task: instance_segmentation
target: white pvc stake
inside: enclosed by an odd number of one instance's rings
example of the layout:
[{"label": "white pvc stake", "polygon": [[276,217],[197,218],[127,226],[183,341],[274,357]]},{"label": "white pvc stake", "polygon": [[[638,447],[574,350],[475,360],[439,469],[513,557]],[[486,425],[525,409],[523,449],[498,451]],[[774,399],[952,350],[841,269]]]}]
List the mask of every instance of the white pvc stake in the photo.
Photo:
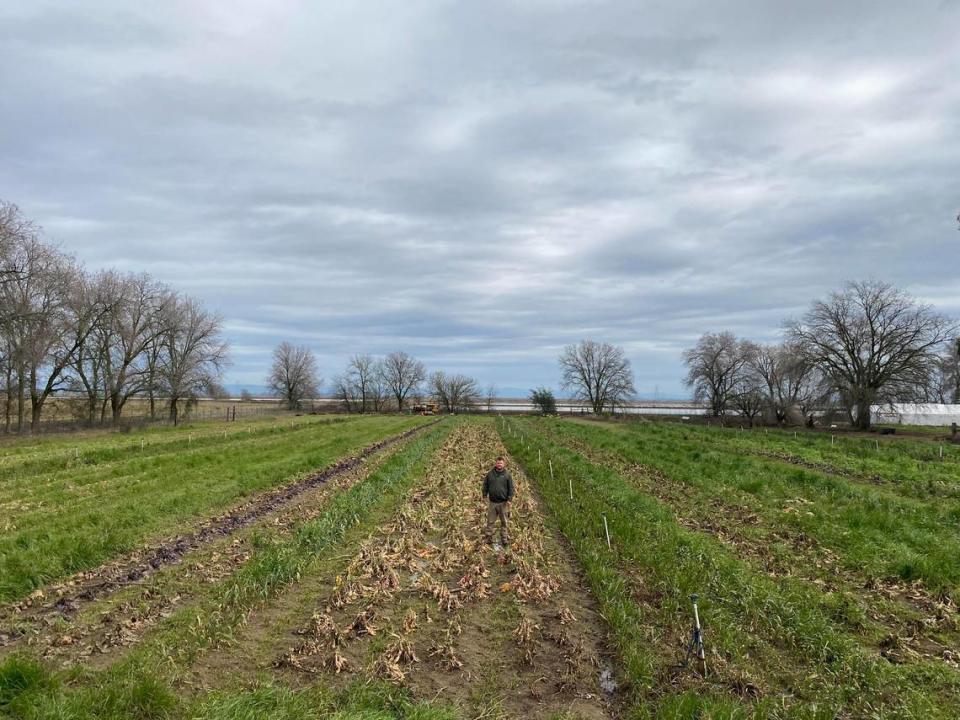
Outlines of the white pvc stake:
[{"label": "white pvc stake", "polygon": [[941,444],[939,448],[939,456],[942,461],[943,458],[943,445]]},{"label": "white pvc stake", "polygon": [[611,544],[609,530],[606,515],[604,512],[603,516],[603,520],[606,538],[608,549],[612,549]]},{"label": "white pvc stake", "polygon": [[75,448],[75,458],[79,459],[79,448]]},{"label": "white pvc stake", "polygon": [[[538,447],[538,464],[540,464],[542,462],[541,451]],[[942,447],[941,450],[942,452]]]},{"label": "white pvc stake", "polygon": [[569,494],[569,498],[572,502],[573,499],[572,488],[572,476],[568,476]]},{"label": "white pvc stake", "polygon": [[552,460],[548,460],[549,469],[551,480],[552,483],[554,479],[554,477],[552,465]]},{"label": "white pvc stake", "polygon": [[797,431],[794,431],[794,436],[796,440],[797,437]]},{"label": "white pvc stake", "polygon": [[141,451],[143,451],[145,447],[145,441],[142,437],[141,442]]},{"label": "white pvc stake", "polygon": [[834,445],[835,437],[834,435],[831,435],[831,445]]},{"label": "white pvc stake", "polygon": [[875,439],[876,450],[879,451],[879,443],[878,439]]}]

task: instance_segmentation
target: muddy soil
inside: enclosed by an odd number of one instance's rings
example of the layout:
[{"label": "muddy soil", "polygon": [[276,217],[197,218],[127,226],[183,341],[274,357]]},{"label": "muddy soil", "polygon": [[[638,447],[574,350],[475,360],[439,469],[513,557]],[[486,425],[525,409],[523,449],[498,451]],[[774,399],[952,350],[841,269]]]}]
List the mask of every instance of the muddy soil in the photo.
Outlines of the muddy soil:
[{"label": "muddy soil", "polygon": [[[226,573],[247,559],[249,553],[242,543],[225,542],[240,531],[292,506],[307,494],[362,469],[365,462],[374,455],[408,440],[431,425],[424,425],[370,445],[354,456],[341,460],[319,472],[279,488],[261,493],[223,514],[203,521],[196,529],[135,551],[117,560],[74,576],[63,582],[35,592],[25,599],[0,608],[0,650],[13,645],[32,628],[47,628],[62,625],[96,602],[132,586],[141,585],[164,568],[180,563],[185,556],[195,554],[207,546],[222,545],[222,551],[213,563]],[[152,618],[163,615],[158,608],[152,608],[148,608],[130,617],[130,627],[139,627],[143,624],[137,616],[142,614]],[[63,632],[56,644],[62,647],[74,645],[76,639],[73,634]],[[204,577],[218,577],[217,567],[211,567]]]},{"label": "muddy soil", "polygon": [[545,526],[541,508],[525,475],[514,466],[517,495],[512,507],[510,548],[496,552],[485,539],[485,508],[479,493],[483,475],[498,454],[507,454],[492,426],[472,424],[458,428],[436,455],[430,471],[388,520],[375,529],[322,578],[305,579],[311,594],[297,618],[267,610],[253,615],[239,644],[208,654],[195,669],[201,690],[222,685],[224,676],[252,681],[268,671],[293,684],[344,685],[359,678],[378,677],[406,688],[416,697],[452,704],[469,716],[552,717],[564,712],[587,718],[609,717],[617,712],[620,696],[612,655],[606,650],[604,625],[591,596],[563,545]]}]

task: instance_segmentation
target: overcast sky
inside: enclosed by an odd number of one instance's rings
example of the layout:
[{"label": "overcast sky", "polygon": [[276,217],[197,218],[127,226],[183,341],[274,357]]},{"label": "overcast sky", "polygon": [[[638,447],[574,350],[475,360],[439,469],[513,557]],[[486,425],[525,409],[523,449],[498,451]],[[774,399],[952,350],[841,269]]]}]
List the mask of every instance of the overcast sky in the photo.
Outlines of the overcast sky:
[{"label": "overcast sky", "polygon": [[680,352],[706,330],[728,329],[758,340],[775,338],[782,321],[845,280],[875,277],[897,283],[944,311],[960,317],[960,4],[951,0],[896,2],[572,2],[266,2],[30,2],[0,4],[0,198],[16,203],[55,240],[90,266],[148,271],[221,312],[233,353],[228,383],[262,385],[272,348],[283,339],[312,346],[327,379],[341,369],[349,353],[406,349],[433,367],[461,371],[510,390],[558,383],[556,356],[563,345],[587,337],[624,346],[643,396],[683,397]]}]

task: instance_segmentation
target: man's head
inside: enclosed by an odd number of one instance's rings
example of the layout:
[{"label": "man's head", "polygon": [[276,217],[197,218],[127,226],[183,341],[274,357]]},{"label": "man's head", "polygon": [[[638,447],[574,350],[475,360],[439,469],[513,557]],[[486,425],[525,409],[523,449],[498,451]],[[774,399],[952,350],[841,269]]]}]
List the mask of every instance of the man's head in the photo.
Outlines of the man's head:
[{"label": "man's head", "polygon": [[502,456],[498,456],[495,461],[494,467],[499,471],[504,470],[505,466],[505,460]]}]

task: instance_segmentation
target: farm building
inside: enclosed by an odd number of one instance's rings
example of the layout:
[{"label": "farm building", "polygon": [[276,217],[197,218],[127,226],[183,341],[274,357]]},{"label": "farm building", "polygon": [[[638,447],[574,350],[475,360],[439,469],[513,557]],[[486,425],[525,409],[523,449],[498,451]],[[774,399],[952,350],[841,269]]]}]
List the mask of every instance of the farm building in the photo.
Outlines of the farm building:
[{"label": "farm building", "polygon": [[871,407],[872,419],[873,423],[939,426],[948,426],[952,423],[960,423],[960,404],[920,403],[896,403]]}]

